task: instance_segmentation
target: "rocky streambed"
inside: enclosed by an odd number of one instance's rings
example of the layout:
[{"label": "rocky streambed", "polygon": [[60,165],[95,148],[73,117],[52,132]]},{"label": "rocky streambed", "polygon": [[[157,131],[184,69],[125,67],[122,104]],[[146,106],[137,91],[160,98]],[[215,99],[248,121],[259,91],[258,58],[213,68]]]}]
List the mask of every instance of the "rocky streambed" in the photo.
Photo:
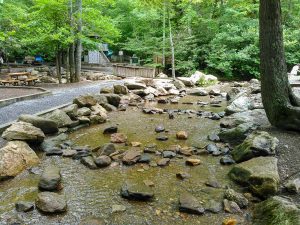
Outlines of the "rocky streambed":
[{"label": "rocky streambed", "polygon": [[[299,191],[298,181],[294,178],[288,181],[290,186],[281,183],[277,167],[276,151],[279,140],[262,130],[268,125],[261,107],[259,93],[259,85],[255,80],[251,85],[238,83],[219,85],[205,89],[186,89],[181,81],[174,84],[160,80],[156,86],[152,81],[131,82],[116,86],[112,89],[101,90],[101,94],[97,96],[85,96],[74,100],[74,104],[61,111],[45,116],[48,127],[41,126],[41,121],[28,117],[20,117],[23,122],[14,126],[27,130],[28,122],[42,129],[44,133],[61,133],[58,135],[48,134],[47,138],[36,131],[32,136],[16,133],[12,127],[2,135],[16,145],[13,140],[26,140],[37,153],[40,161],[39,166],[29,165],[27,170],[15,174],[9,173],[16,178],[0,181],[0,224],[168,224],[284,224],[298,224],[299,220],[297,206],[288,199],[280,197],[272,197],[285,188],[295,193]],[[283,214],[276,222],[273,213],[277,211]]]}]

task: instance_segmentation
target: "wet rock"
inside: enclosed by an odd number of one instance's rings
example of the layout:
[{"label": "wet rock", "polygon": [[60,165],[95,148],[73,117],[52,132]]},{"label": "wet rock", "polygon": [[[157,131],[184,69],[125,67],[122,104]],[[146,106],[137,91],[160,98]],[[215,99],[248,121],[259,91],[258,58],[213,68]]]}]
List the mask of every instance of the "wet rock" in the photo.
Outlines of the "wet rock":
[{"label": "wet rock", "polygon": [[223,210],[222,203],[216,201],[211,199],[212,200],[209,200],[207,204],[205,206],[205,211],[217,214],[218,213],[219,213]]},{"label": "wet rock", "polygon": [[43,118],[38,116],[30,115],[26,115],[28,114],[19,116],[18,120],[24,122],[30,123],[31,124],[35,127],[39,128],[46,134],[50,134],[57,133],[58,131],[58,126],[55,121],[48,119]]},{"label": "wet rock", "polygon": [[174,158],[176,155],[176,153],[172,151],[163,151],[162,153],[162,157],[165,158]]},{"label": "wet rock", "polygon": [[242,213],[241,209],[240,208],[236,202],[227,200],[228,199],[224,199],[223,201],[224,209],[225,212],[236,214],[237,213]]},{"label": "wet rock", "polygon": [[54,166],[47,166],[42,174],[38,185],[41,190],[51,191],[55,191],[58,190],[60,185],[61,179],[60,169]]},{"label": "wet rock", "polygon": [[121,193],[120,193],[123,198],[130,200],[145,201],[149,201],[153,199],[154,195],[153,191],[148,187],[144,185],[132,184],[126,184],[128,183],[124,184],[123,185],[121,189]]},{"label": "wet rock", "polygon": [[220,141],[220,139],[218,135],[216,134],[212,134],[208,135],[208,140],[216,142]]},{"label": "wet rock", "polygon": [[222,187],[220,183],[213,177],[209,177],[208,181],[205,182],[205,185],[209,187],[216,188],[221,188]]},{"label": "wet rock", "polygon": [[128,88],[126,86],[122,85],[115,85],[113,86],[114,90],[114,93],[117,94],[121,94],[125,95],[128,94]]},{"label": "wet rock", "polygon": [[15,140],[24,141],[35,143],[40,143],[44,141],[45,136],[43,132],[40,128],[38,128],[29,123],[25,122],[15,122],[3,132],[2,137],[3,138],[9,141]]},{"label": "wet rock", "polygon": [[151,156],[148,154],[142,154],[138,162],[143,163],[150,163],[151,159]]},{"label": "wet rock", "polygon": [[90,150],[84,149],[86,150],[81,150],[76,152],[78,153],[71,158],[74,160],[79,160],[85,157],[91,156],[91,154]]},{"label": "wet rock", "polygon": [[128,150],[130,151],[126,151],[124,157],[123,156],[122,162],[126,165],[132,165],[138,162],[141,157],[141,153],[139,151],[133,150]]},{"label": "wet rock", "polygon": [[164,135],[160,135],[156,137],[156,140],[161,141],[167,141],[168,140],[168,136]]},{"label": "wet rock", "polygon": [[221,141],[230,143],[231,144],[236,145],[242,143],[247,137],[250,133],[257,128],[253,123],[245,123],[241,124],[236,127],[229,129],[221,131],[218,135],[220,137]]},{"label": "wet rock", "polygon": [[118,127],[116,126],[111,126],[106,128],[105,128],[103,132],[103,134],[110,134],[117,133],[118,129]]},{"label": "wet rock", "polygon": [[78,105],[76,104],[72,104],[68,106],[64,108],[63,107],[63,111],[72,119],[76,119],[78,115]]},{"label": "wet rock", "polygon": [[81,107],[83,108],[78,109],[78,116],[89,116],[91,114],[91,110],[90,109],[86,107]]},{"label": "wet rock", "polygon": [[254,132],[245,139],[243,143],[234,148],[234,149],[231,153],[234,160],[239,163],[250,159],[255,157],[264,156],[275,155],[275,151],[277,146],[279,142],[277,138],[273,137],[266,132],[260,131],[256,131],[258,132]]},{"label": "wet rock", "polygon": [[92,156],[88,156],[86,157],[82,157],[80,161],[81,161],[81,163],[90,169],[97,169],[97,165],[96,165]]},{"label": "wet rock", "polygon": [[78,105],[80,107],[89,107],[93,106],[97,104],[97,100],[93,97],[95,96],[89,95],[83,95],[85,96],[80,96],[74,99],[73,102],[73,103]]},{"label": "wet rock", "polygon": [[64,133],[61,134],[57,136],[45,139],[43,143],[41,145],[42,150],[46,152],[49,150],[50,150],[55,147],[57,147],[62,143],[68,139],[68,135]]},{"label": "wet rock", "polygon": [[191,177],[192,176],[188,173],[184,172],[178,172],[180,173],[176,173],[176,177],[179,179],[183,180]]},{"label": "wet rock", "polygon": [[57,147],[53,147],[53,148],[47,150],[46,152],[46,156],[50,156],[61,155],[63,154],[63,150],[62,149]]},{"label": "wet rock", "polygon": [[16,210],[18,212],[28,212],[34,209],[34,204],[33,204],[29,202],[20,201],[15,204]]},{"label": "wet rock", "polygon": [[94,217],[89,217],[84,219],[80,222],[80,224],[78,225],[104,225],[106,224],[104,220],[100,218]]},{"label": "wet rock", "polygon": [[37,165],[40,161],[37,155],[36,154],[29,146],[26,142],[18,141],[12,141],[7,143],[4,147],[0,149],[0,181],[9,178],[14,177],[19,174],[26,169]]},{"label": "wet rock", "polygon": [[188,139],[188,135],[186,131],[180,131],[176,133],[176,138],[180,140],[184,140]]},{"label": "wet rock", "polygon": [[201,160],[199,159],[192,158],[188,158],[187,160],[186,158],[186,163],[185,161],[186,165],[191,166],[196,166],[201,164]]},{"label": "wet rock", "polygon": [[235,191],[234,190],[229,188],[230,189],[226,189],[224,194],[224,198],[229,200],[232,201],[236,202],[239,206],[241,208],[247,208],[249,203],[248,204],[248,199],[244,197],[244,195]]},{"label": "wet rock", "polygon": [[157,150],[157,148],[156,144],[149,144],[147,145],[146,145],[144,149],[144,153],[150,153],[154,154]]},{"label": "wet rock", "polygon": [[103,155],[104,156],[100,156],[95,159],[95,163],[98,167],[102,168],[106,167],[110,165],[112,161],[110,157],[109,156]]},{"label": "wet rock", "polygon": [[229,155],[225,155],[227,156],[223,156],[220,160],[220,163],[223,165],[230,165],[235,164],[235,161],[231,158],[233,157]]},{"label": "wet rock", "polygon": [[165,127],[162,125],[158,125],[157,127],[156,125],[155,132],[160,133],[165,131]]},{"label": "wet rock", "polygon": [[64,127],[72,126],[73,122],[69,116],[62,110],[57,109],[57,110],[54,111],[44,116],[44,118],[46,118],[52,120],[56,122],[59,128]]},{"label": "wet rock", "polygon": [[288,192],[293,193],[299,194],[300,192],[300,178],[296,178],[294,179],[290,179],[284,184],[286,185],[284,185]]},{"label": "wet rock", "polygon": [[125,143],[127,140],[127,136],[125,134],[121,133],[113,133],[115,134],[111,134],[111,142],[114,143]]},{"label": "wet rock", "polygon": [[131,82],[125,82],[124,86],[125,85],[129,90],[131,90],[146,89],[146,85],[141,83]]},{"label": "wet rock", "polygon": [[111,143],[106,143],[108,144],[104,144],[99,151],[100,155],[104,155],[108,156],[116,152],[116,150],[115,145]]},{"label": "wet rock", "polygon": [[282,197],[276,196],[274,196],[256,205],[254,209],[253,216],[253,225],[272,224],[276,225],[278,224],[299,225],[300,223],[300,210],[294,203],[289,200]]},{"label": "wet rock", "polygon": [[233,180],[243,185],[249,186],[251,192],[263,198],[266,198],[277,193],[279,187],[279,183],[280,179],[279,177],[277,165],[277,158],[273,157],[257,157],[259,158],[254,158],[245,162],[243,162],[234,166],[229,173],[229,177]]},{"label": "wet rock", "polygon": [[168,158],[162,158],[164,159],[160,159],[157,163],[157,165],[163,167],[169,165],[170,161],[170,159]]},{"label": "wet rock", "polygon": [[209,144],[206,146],[206,150],[207,150],[209,154],[213,154],[215,152],[219,152],[220,149],[214,144]]},{"label": "wet rock", "polygon": [[126,211],[126,206],[122,205],[112,205],[112,213],[122,212]]},{"label": "wet rock", "polygon": [[201,88],[195,88],[188,91],[189,96],[190,95],[199,96],[207,96],[208,94],[209,93],[205,90]]},{"label": "wet rock", "polygon": [[182,212],[187,213],[200,215],[204,214],[204,209],[196,198],[190,194],[186,193],[182,194],[181,193],[179,200],[179,211]]},{"label": "wet rock", "polygon": [[115,94],[104,94],[104,95],[107,99],[108,103],[116,107],[118,107],[120,103],[121,99],[121,97],[119,95]]},{"label": "wet rock", "polygon": [[67,209],[67,204],[64,196],[51,192],[42,192],[38,194],[36,201],[36,207],[41,211],[47,213],[61,213],[66,211]]}]

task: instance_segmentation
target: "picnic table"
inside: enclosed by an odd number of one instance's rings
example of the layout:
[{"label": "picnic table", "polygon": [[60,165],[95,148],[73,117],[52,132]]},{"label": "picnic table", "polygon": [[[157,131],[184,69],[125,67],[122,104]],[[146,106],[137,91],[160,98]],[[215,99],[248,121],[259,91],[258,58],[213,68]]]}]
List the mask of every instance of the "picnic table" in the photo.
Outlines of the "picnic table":
[{"label": "picnic table", "polygon": [[36,82],[38,78],[35,76],[31,75],[31,73],[29,72],[21,72],[17,73],[8,73],[7,75],[7,79],[3,80],[0,80],[0,84],[5,85],[15,85],[13,86],[20,85],[35,85]]}]

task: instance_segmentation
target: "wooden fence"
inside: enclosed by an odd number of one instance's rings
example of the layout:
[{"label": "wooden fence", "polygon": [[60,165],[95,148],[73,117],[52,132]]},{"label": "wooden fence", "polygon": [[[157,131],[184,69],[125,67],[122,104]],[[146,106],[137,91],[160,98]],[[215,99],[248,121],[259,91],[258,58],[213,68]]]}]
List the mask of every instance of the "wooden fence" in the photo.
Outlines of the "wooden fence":
[{"label": "wooden fence", "polygon": [[120,76],[123,77],[137,77],[150,78],[154,78],[159,72],[159,70],[155,68],[148,67],[132,66],[125,65],[121,64],[115,64],[114,66],[113,64],[113,69],[114,75]]}]

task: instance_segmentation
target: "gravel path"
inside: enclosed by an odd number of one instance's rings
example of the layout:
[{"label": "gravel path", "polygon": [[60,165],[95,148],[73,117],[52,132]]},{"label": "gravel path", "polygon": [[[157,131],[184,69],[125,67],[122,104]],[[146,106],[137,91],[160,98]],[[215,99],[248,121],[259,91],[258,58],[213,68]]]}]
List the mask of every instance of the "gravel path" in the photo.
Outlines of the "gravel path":
[{"label": "gravel path", "polygon": [[19,115],[24,114],[34,114],[42,111],[47,110],[60,105],[69,103],[76,97],[83,94],[92,93],[98,93],[102,87],[112,86],[112,85],[117,83],[121,83],[124,81],[101,81],[99,82],[85,83],[80,86],[60,87],[51,89],[53,95],[47,96],[32,100],[28,100],[9,105],[0,109],[0,124],[4,124],[13,121],[17,119]]}]

